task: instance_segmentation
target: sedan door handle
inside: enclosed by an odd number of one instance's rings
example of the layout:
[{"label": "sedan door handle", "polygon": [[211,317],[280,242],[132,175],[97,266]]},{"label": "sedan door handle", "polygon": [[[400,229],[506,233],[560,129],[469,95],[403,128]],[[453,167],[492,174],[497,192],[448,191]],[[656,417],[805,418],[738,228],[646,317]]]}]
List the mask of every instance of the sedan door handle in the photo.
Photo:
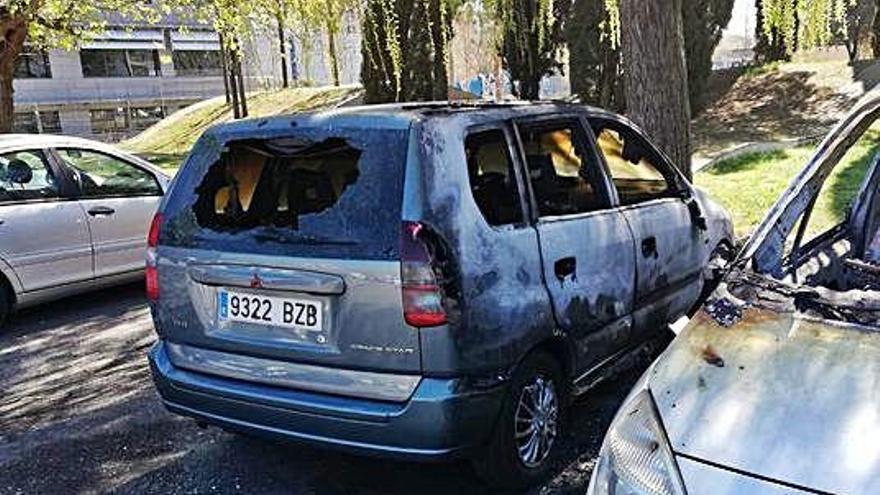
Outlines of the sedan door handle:
[{"label": "sedan door handle", "polygon": [[109,207],[103,206],[97,206],[88,210],[88,213],[92,216],[109,216],[115,214],[115,209]]},{"label": "sedan door handle", "polygon": [[567,257],[557,260],[554,264],[554,270],[556,278],[562,283],[568,277],[576,278],[576,257]]},{"label": "sedan door handle", "polygon": [[656,258],[658,257],[657,244],[656,237],[651,236],[643,239],[641,245],[641,249],[643,257],[648,258],[652,257]]}]

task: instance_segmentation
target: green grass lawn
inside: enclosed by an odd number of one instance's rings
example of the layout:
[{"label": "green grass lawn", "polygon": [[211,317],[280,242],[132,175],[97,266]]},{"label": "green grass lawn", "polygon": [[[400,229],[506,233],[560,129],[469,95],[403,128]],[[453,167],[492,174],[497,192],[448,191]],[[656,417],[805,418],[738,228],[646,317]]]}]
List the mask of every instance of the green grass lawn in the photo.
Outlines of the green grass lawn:
[{"label": "green grass lawn", "polygon": [[[199,136],[212,125],[233,120],[231,107],[225,103],[225,98],[220,96],[187,107],[171,115],[134,137],[120,143],[119,146],[148,160],[172,174],[176,172],[185,156]],[[261,117],[319,110],[329,108],[358,95],[361,90],[359,86],[292,88],[248,94],[249,117]]]},{"label": "green grass lawn", "polygon": [[[695,183],[710,193],[732,213],[738,237],[747,236],[754,230],[796,174],[804,169],[816,146],[804,146],[789,150],[744,155],[718,164],[695,174]],[[824,231],[843,220],[852,200],[857,193],[867,167],[880,146],[880,132],[870,131],[851,149],[826,182],[815,208],[808,230],[807,238]]]}]

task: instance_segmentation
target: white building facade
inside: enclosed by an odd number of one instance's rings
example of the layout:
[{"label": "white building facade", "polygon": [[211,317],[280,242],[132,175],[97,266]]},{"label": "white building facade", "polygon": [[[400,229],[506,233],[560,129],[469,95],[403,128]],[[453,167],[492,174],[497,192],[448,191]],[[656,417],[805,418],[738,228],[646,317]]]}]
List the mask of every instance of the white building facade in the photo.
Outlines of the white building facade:
[{"label": "white building facade", "polygon": [[25,132],[47,132],[118,139],[136,133],[182,106],[223,93],[219,39],[215,32],[205,28],[166,25],[146,27],[119,26],[104,33],[74,51],[52,50],[47,53],[33,52],[23,54],[16,69],[15,90],[16,131]]}]

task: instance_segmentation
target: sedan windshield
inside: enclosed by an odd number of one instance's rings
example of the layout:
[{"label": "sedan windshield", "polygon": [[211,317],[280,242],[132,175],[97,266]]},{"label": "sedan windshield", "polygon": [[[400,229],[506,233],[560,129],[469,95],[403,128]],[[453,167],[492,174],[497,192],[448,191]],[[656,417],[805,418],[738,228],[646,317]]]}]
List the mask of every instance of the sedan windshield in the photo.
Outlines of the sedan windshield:
[{"label": "sedan windshield", "polygon": [[757,285],[781,295],[797,309],[820,317],[880,327],[880,168],[880,95],[874,95],[842,122],[823,142],[809,164],[782,196],[744,250],[743,261],[751,261],[751,269],[764,280]]}]

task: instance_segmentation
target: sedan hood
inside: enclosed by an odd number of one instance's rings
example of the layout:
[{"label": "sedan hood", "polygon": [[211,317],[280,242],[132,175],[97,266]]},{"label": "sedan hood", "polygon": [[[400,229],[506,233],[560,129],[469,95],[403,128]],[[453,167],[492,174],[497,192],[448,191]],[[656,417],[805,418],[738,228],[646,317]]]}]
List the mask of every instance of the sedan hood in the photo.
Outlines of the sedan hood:
[{"label": "sedan hood", "polygon": [[880,332],[761,309],[747,309],[736,324],[724,328],[702,310],[652,369],[649,384],[674,451],[679,455],[793,486],[834,494],[857,494],[880,493]]}]

